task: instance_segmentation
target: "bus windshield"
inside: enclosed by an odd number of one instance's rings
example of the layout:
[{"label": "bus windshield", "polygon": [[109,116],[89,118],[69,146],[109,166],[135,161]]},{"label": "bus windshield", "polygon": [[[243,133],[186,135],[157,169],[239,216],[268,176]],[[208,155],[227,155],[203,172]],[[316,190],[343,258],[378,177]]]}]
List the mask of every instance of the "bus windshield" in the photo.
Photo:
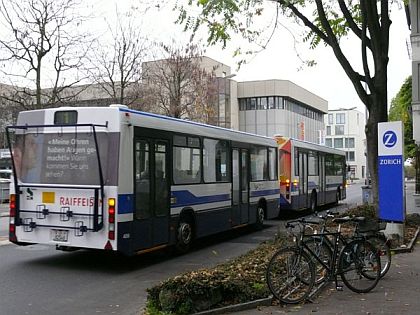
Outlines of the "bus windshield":
[{"label": "bus windshield", "polygon": [[92,185],[100,185],[100,180],[99,165],[102,165],[103,171],[107,162],[108,142],[108,138],[106,133],[96,133],[98,143],[100,160],[98,158],[94,136],[93,132],[45,133],[26,132],[25,134],[20,134],[16,133],[12,145],[13,161],[17,178],[21,183],[42,184]]}]

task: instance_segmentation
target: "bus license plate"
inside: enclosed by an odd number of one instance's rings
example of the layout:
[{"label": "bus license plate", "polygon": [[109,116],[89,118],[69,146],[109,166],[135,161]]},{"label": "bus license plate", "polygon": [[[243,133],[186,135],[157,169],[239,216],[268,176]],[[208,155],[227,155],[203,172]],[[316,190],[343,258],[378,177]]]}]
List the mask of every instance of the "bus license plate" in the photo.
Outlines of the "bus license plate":
[{"label": "bus license plate", "polygon": [[53,241],[62,242],[67,242],[68,240],[68,231],[66,230],[52,230]]}]

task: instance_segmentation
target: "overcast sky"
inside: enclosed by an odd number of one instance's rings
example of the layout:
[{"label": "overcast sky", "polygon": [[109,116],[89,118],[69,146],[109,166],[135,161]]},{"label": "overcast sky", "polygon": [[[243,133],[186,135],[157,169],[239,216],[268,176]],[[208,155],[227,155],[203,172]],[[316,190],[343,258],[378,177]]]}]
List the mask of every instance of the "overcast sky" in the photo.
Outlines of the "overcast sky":
[{"label": "overcast sky", "polygon": [[[345,108],[356,106],[364,113],[364,106],[359,99],[352,85],[330,49],[321,45],[315,50],[309,50],[306,43],[302,43],[297,32],[296,42],[290,32],[281,26],[266,49],[258,53],[245,65],[237,72],[237,60],[232,57],[233,51],[237,48],[242,46],[245,51],[249,45],[238,37],[230,42],[224,51],[220,45],[207,48],[206,55],[231,66],[233,72],[237,74],[234,79],[238,81],[265,79],[280,79],[289,80],[318,95],[328,101],[330,109]],[[407,24],[404,8],[393,3],[391,18],[393,22],[391,27],[388,75],[388,104],[396,94],[405,80],[411,73],[411,62],[407,46],[410,34]],[[173,23],[177,15],[172,10],[172,3],[165,6],[156,7],[152,5],[142,19],[142,26],[150,39],[166,42],[175,39],[180,42],[188,40],[190,34],[182,33],[182,27]],[[342,42],[342,47],[352,64],[360,65],[360,40],[347,40]],[[101,0],[97,11],[104,15],[115,12],[115,6],[118,1],[108,0],[106,7]],[[140,6],[139,2],[144,5],[145,1],[126,0],[123,4],[119,1],[119,10],[125,10],[131,5]],[[303,60],[313,59],[317,62],[317,66],[300,69],[303,64],[297,55],[297,51]],[[205,30],[201,30],[201,36],[206,37]],[[294,28],[285,22],[288,28]],[[155,1],[149,0],[149,4]]]}]

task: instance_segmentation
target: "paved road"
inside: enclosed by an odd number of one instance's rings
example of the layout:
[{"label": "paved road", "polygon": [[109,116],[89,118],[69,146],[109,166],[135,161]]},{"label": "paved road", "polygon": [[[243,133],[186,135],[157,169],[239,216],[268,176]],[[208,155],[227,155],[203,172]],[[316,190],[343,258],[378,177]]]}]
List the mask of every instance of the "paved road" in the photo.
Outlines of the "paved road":
[{"label": "paved road", "polygon": [[183,272],[211,266],[237,256],[257,246],[261,241],[272,238],[282,221],[270,221],[264,231],[252,232],[244,230],[224,234],[223,238],[213,237],[202,242],[201,246],[187,255],[177,256],[161,253],[140,256],[132,258],[122,257],[101,252],[85,251],[80,251],[69,253],[60,252],[48,246],[36,245],[21,247],[13,245],[0,246],[0,314],[93,314],[97,313],[106,314],[135,314],[146,305],[146,289],[167,278]]}]

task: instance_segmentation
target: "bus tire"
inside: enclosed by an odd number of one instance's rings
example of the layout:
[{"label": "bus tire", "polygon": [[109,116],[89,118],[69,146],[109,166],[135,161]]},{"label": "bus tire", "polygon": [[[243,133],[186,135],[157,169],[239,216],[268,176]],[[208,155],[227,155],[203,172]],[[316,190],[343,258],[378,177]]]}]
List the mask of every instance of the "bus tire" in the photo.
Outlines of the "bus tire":
[{"label": "bus tire", "polygon": [[338,204],[340,200],[340,195],[341,195],[339,187],[336,192],[335,203],[336,204]]},{"label": "bus tire", "polygon": [[262,230],[262,229],[264,225],[265,211],[264,207],[260,204],[259,204],[257,208],[256,214],[256,218],[255,229],[258,230]]},{"label": "bus tire", "polygon": [[188,216],[186,216],[181,218],[178,226],[177,233],[176,249],[179,253],[183,253],[187,252],[190,248],[193,241],[193,220]]},{"label": "bus tire", "polygon": [[311,194],[310,205],[310,210],[313,212],[315,212],[317,208],[317,196],[315,191],[314,190]]}]

